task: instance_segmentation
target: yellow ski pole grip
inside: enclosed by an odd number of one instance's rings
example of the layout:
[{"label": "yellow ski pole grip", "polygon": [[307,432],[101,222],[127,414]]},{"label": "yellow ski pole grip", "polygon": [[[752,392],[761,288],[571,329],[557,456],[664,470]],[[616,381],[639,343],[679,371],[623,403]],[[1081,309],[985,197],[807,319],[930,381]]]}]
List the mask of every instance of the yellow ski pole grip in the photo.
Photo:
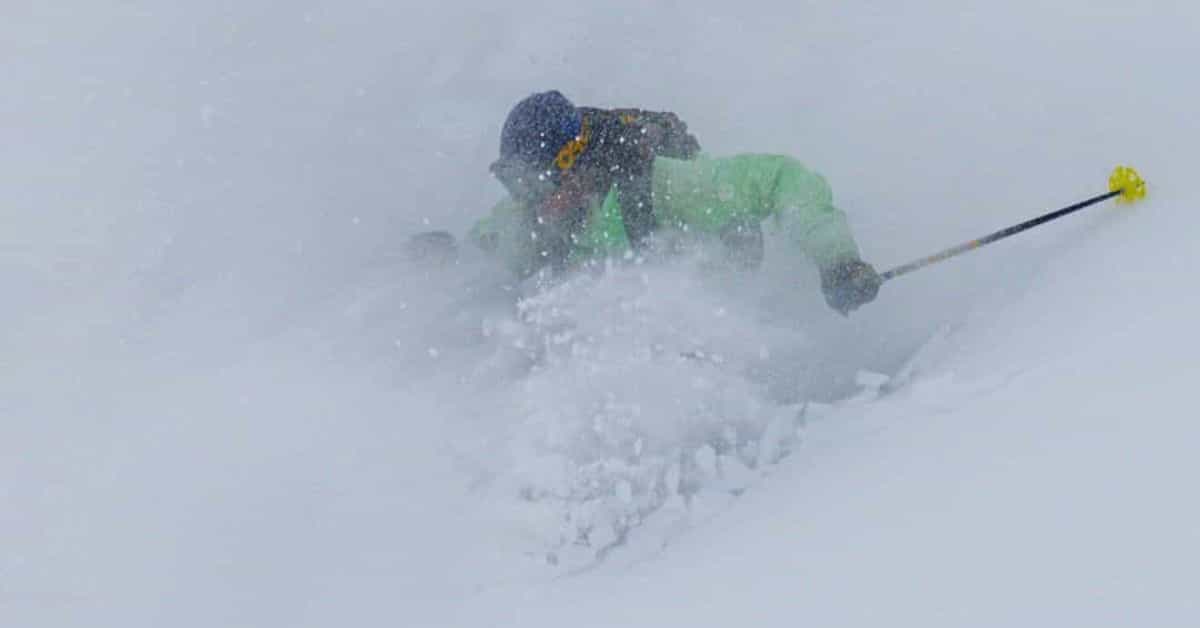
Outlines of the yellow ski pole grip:
[{"label": "yellow ski pole grip", "polygon": [[1109,192],[1121,192],[1116,202],[1123,203],[1132,203],[1145,198],[1147,190],[1145,182],[1134,168],[1122,165],[1115,168],[1109,178]]}]

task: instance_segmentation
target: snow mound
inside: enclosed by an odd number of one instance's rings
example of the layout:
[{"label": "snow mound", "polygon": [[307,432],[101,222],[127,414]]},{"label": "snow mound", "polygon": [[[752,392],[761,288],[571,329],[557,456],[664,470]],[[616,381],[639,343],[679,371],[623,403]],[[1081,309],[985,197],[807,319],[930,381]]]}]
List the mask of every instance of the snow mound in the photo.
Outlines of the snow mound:
[{"label": "snow mound", "polygon": [[[481,479],[493,497],[523,503],[519,536],[526,538],[528,554],[568,573],[593,566],[637,533],[639,543],[662,546],[681,529],[722,509],[798,446],[809,403],[771,395],[765,380],[780,377],[770,361],[772,350],[787,349],[793,360],[808,343],[793,323],[770,323],[753,304],[733,300],[720,283],[699,276],[687,263],[667,266],[614,265],[600,272],[578,275],[519,299],[511,316],[485,318],[481,334],[491,341],[495,354],[472,374],[479,381],[507,380],[509,384],[494,386],[486,402],[475,411],[489,414],[482,421],[505,427],[493,431],[488,443],[461,454],[472,468],[488,470]],[[875,397],[888,377],[861,373],[862,399]]]}]

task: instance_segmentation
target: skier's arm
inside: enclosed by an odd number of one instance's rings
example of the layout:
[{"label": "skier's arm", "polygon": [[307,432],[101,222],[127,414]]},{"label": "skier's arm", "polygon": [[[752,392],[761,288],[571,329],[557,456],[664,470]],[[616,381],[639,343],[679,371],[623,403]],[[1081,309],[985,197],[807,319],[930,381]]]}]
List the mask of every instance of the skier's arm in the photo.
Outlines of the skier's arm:
[{"label": "skier's arm", "polygon": [[477,220],[468,232],[467,238],[482,250],[488,253],[493,253],[497,250],[499,234],[496,225],[496,219],[490,214]]},{"label": "skier's arm", "polygon": [[784,230],[818,266],[822,290],[828,305],[844,315],[875,298],[883,280],[872,266],[863,261],[850,230],[845,214],[833,205],[831,188],[822,177],[789,159],[782,166],[772,191],[772,198]]},{"label": "skier's arm", "polygon": [[833,204],[831,188],[823,177],[790,159],[768,158],[775,161],[776,173],[769,191],[767,206],[776,216],[783,231],[821,269],[846,261],[860,259],[860,253],[849,227],[845,213]]},{"label": "skier's arm", "polygon": [[843,213],[832,204],[832,192],[824,179],[789,157],[763,154],[744,154],[725,158],[712,158],[701,156],[693,160],[655,159],[655,208],[664,222],[714,234],[733,221],[749,218],[760,221],[772,218],[798,247],[820,267],[841,259],[858,257],[858,251]]},{"label": "skier's arm", "polygon": [[693,229],[713,233],[748,215],[759,221],[773,218],[792,242],[816,264],[821,274],[822,288],[831,307],[845,313],[874,298],[881,282],[875,270],[860,259],[860,254],[849,228],[845,214],[833,204],[831,188],[822,177],[790,157],[751,154],[719,159],[702,158],[692,161],[658,159],[655,163],[656,208],[671,222]]},{"label": "skier's arm", "polygon": [[489,254],[502,260],[509,269],[520,276],[528,275],[536,266],[536,254],[531,235],[532,230],[523,217],[528,214],[519,203],[510,198],[506,198],[494,206],[490,213],[476,222],[468,233],[468,239]]},{"label": "skier's arm", "polygon": [[883,280],[872,266],[861,259],[860,253],[849,228],[845,214],[833,205],[831,189],[822,177],[791,161],[781,168],[773,193],[774,205],[778,208],[780,222],[790,238],[798,244],[818,266],[822,291],[829,306],[844,315],[875,299]]}]

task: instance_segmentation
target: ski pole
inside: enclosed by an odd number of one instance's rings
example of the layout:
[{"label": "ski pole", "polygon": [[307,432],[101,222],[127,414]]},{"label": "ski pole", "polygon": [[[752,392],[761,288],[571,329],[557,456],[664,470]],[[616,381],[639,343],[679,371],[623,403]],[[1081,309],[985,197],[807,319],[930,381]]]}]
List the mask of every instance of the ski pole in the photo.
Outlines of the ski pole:
[{"label": "ski pole", "polygon": [[1070,214],[1112,198],[1119,197],[1118,202],[1132,203],[1145,197],[1147,184],[1133,168],[1125,166],[1118,166],[1109,177],[1109,191],[1057,210],[947,249],[932,255],[896,267],[880,274],[882,280],[887,281],[984,246]]}]

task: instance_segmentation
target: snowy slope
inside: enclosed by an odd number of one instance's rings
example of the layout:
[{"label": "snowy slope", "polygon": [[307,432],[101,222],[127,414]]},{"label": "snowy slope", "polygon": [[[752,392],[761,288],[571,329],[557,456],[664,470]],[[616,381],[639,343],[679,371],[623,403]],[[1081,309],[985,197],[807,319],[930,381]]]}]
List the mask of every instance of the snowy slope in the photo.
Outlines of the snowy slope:
[{"label": "snowy slope", "polygon": [[[108,7],[20,4],[1,26],[7,84],[0,115],[17,123],[0,156],[0,280],[7,305],[0,313],[0,624],[28,626],[631,625],[1195,625],[1200,516],[1193,494],[1195,348],[1193,147],[1200,138],[1188,76],[1200,36],[1200,12],[1186,3],[1044,3],[728,7],[715,3],[577,5],[450,3],[430,12],[398,4],[257,1],[167,8],[148,1]],[[678,110],[712,152],[791,152],[827,174],[869,260],[885,267],[1102,190],[1110,167],[1129,161],[1151,181],[1151,200],[1131,210],[1109,205],[887,285],[879,300],[847,321],[823,308],[812,269],[772,241],[767,266],[754,278],[698,279],[693,267],[616,269],[521,303],[477,254],[448,269],[413,269],[396,263],[396,242],[429,224],[461,231],[501,192],[485,175],[505,109],[520,95],[553,86],[585,102]],[[669,471],[671,456],[700,454],[732,429],[760,436],[808,402],[807,422],[784,459],[747,470],[710,451],[723,477],[704,477],[697,494],[662,503],[625,537],[559,546],[563,517],[609,524],[638,504],[637,471]],[[885,396],[856,389],[859,369],[896,375]],[[631,472],[603,465],[633,447],[644,464]]]},{"label": "snowy slope", "polygon": [[[1157,214],[1122,220],[1050,263],[1019,303],[977,318],[930,349],[910,383],[886,399],[841,408],[809,427],[806,445],[790,462],[721,516],[633,566],[608,569],[532,593],[496,592],[466,623],[474,625],[792,625],[808,622],[820,625],[1192,625],[1200,612],[1194,592],[1196,563],[1200,558],[1200,508],[1192,498],[1197,437],[1192,387],[1197,379],[1193,326],[1200,307],[1180,295],[1180,281],[1161,269],[1194,267],[1185,232],[1160,232],[1174,220],[1188,220],[1159,202],[1143,210]],[[1108,261],[1115,272],[1095,272]]]}]

